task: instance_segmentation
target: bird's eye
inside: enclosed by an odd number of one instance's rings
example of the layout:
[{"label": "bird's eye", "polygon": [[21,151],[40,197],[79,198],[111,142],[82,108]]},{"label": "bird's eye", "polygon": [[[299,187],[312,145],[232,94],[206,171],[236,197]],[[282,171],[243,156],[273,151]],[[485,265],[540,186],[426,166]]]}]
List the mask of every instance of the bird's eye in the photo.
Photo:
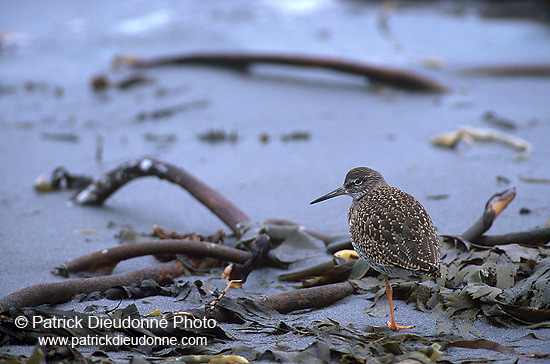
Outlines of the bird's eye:
[{"label": "bird's eye", "polygon": [[357,186],[361,185],[363,182],[363,180],[359,178],[356,179],[352,182]]}]

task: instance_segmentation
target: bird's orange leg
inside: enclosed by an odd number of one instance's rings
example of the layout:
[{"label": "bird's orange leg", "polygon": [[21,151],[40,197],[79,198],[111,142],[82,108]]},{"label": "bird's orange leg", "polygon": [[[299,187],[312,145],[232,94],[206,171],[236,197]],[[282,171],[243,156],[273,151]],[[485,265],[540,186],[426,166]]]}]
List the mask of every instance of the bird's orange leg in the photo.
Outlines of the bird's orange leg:
[{"label": "bird's orange leg", "polygon": [[386,289],[386,293],[389,303],[391,319],[391,323],[389,320],[387,323],[388,328],[393,329],[391,330],[409,329],[414,327],[413,325],[407,326],[400,326],[396,324],[394,313],[393,300],[393,291],[388,278],[387,276],[384,276],[385,283]]}]

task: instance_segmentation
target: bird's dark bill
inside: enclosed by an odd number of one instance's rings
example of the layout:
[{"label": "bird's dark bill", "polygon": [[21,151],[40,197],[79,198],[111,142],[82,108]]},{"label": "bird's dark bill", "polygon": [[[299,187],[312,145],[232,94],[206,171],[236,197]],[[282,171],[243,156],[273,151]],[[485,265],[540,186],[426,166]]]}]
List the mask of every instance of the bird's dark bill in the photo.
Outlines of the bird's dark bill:
[{"label": "bird's dark bill", "polygon": [[314,204],[328,199],[346,194],[345,188],[343,186],[318,198],[310,203],[310,204]]}]

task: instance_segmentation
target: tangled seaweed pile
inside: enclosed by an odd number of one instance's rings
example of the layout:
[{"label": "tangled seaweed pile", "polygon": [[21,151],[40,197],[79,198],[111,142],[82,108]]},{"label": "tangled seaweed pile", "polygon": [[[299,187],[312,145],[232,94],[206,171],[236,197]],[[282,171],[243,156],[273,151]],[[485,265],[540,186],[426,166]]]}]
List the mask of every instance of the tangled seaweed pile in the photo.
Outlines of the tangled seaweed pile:
[{"label": "tangled seaweed pile", "polygon": [[[162,240],[129,244],[89,254],[69,262],[57,272],[67,275],[82,271],[108,274],[102,277],[62,281],[31,286],[0,299],[0,344],[36,345],[39,337],[173,337],[177,338],[206,337],[208,345],[131,345],[100,345],[83,355],[77,346],[38,346],[30,359],[105,362],[111,361],[108,351],[130,356],[140,352],[142,362],[168,359],[183,362],[245,362],[249,360],[291,362],[391,363],[412,360],[423,363],[448,362],[441,354],[450,347],[481,348],[508,355],[548,357],[548,353],[515,353],[515,349],[483,338],[474,325],[475,321],[481,319],[499,327],[527,327],[533,330],[550,327],[550,249],[545,229],[538,229],[544,236],[529,244],[478,245],[460,237],[442,236],[441,278],[418,282],[394,282],[395,298],[415,303],[416,309],[430,313],[437,327],[432,335],[394,332],[382,327],[344,323],[331,319],[310,321],[307,316],[310,310],[329,305],[353,293],[361,293],[374,303],[384,292],[381,278],[361,260],[341,262],[333,259],[313,267],[279,276],[280,281],[302,281],[302,288],[294,289],[287,284],[285,293],[255,298],[245,290],[237,297],[224,295],[230,287],[243,283],[253,270],[262,266],[280,268],[311,254],[335,240],[288,222],[274,221],[264,224],[251,223],[247,215],[200,181],[174,166],[152,159],[130,161],[99,179],[77,195],[77,199],[91,198],[96,204],[98,194],[104,200],[124,183],[141,176],[154,175],[179,184],[208,206],[234,231],[236,238],[225,241],[223,230],[205,238],[195,234],[180,235],[155,228],[154,235]],[[217,324],[212,327],[185,327],[175,324],[161,328],[94,327],[62,328],[41,324],[34,327],[19,327],[15,319],[26,318],[30,322],[35,318],[80,319],[86,323],[92,317],[108,320],[116,319],[157,320],[171,318],[178,315],[199,319],[213,319]],[[122,274],[110,274],[119,261],[151,253],[164,263],[151,269]],[[145,314],[131,301],[150,296],[165,296],[177,303],[179,311],[155,311]],[[80,312],[42,305],[66,302],[96,302],[104,299],[128,302],[127,307],[114,309],[92,303]],[[198,277],[221,271],[228,261],[233,262],[223,272],[229,281],[226,290],[220,292],[208,279]],[[24,362],[27,358],[2,355],[2,359]],[[65,170],[62,177],[55,173],[53,178],[68,178]]]}]

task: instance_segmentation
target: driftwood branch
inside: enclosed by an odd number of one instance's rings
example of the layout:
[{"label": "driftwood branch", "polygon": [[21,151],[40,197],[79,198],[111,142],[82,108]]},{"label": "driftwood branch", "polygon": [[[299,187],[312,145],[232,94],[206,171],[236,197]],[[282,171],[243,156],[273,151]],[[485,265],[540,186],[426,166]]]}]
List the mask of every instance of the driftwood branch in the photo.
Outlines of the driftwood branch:
[{"label": "driftwood branch", "polygon": [[175,260],[168,263],[132,272],[99,277],[69,280],[54,282],[41,283],[29,286],[0,298],[0,307],[2,311],[13,307],[17,308],[37,306],[43,304],[49,304],[65,302],[69,300],[78,294],[88,294],[97,291],[102,292],[117,286],[125,286],[148,279],[152,279],[161,285],[167,283],[172,279],[184,273],[185,267],[179,260]]},{"label": "driftwood branch", "polygon": [[247,223],[251,221],[250,217],[218,192],[180,167],[152,158],[141,158],[127,162],[108,172],[87,187],[76,194],[72,199],[77,203],[83,205],[100,205],[118,189],[127,183],[139,177],[154,176],[177,184],[185,189],[223,221],[238,236],[240,232],[239,225]]},{"label": "driftwood branch", "polygon": [[141,256],[161,254],[183,254],[191,256],[210,257],[222,259],[228,261],[239,263],[245,263],[252,255],[252,253],[223,245],[206,242],[201,242],[184,239],[185,240],[171,239],[165,239],[163,240],[137,243],[119,246],[107,249],[96,251],[65,263],[64,267],[67,272],[71,273],[83,271],[94,272],[100,272],[106,274],[110,273],[120,261]]},{"label": "driftwood branch", "polygon": [[241,53],[194,53],[146,59],[141,59],[133,57],[118,57],[115,61],[116,65],[126,64],[136,68],[146,68],[170,65],[202,65],[233,69],[246,72],[252,64],[270,64],[327,69],[334,71],[366,77],[372,81],[386,84],[390,86],[407,90],[437,93],[447,92],[448,88],[438,82],[410,71],[386,67],[376,66],[369,64],[333,58],[314,56],[279,54]]},{"label": "driftwood branch", "polygon": [[258,302],[275,310],[281,313],[286,313],[298,310],[313,308],[319,308],[327,306],[340,300],[351,294],[355,293],[356,291],[352,284],[346,281],[346,282],[335,283],[317,287],[307,288],[292,291],[270,296],[262,296],[257,299]]}]

